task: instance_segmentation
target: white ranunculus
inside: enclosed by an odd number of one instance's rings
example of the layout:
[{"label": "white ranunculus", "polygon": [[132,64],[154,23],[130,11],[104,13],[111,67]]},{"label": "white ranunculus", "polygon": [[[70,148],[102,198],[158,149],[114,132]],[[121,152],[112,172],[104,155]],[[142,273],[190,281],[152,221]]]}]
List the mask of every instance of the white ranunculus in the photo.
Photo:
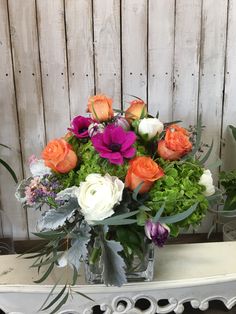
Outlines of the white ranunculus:
[{"label": "white ranunculus", "polygon": [[50,168],[46,166],[45,165],[44,160],[31,157],[30,164],[30,170],[32,174],[33,177],[43,177],[45,175],[50,174],[52,173]]},{"label": "white ranunculus", "polygon": [[203,193],[205,196],[209,196],[214,194],[215,192],[215,186],[213,184],[213,180],[212,175],[210,170],[206,169],[203,173],[198,183],[201,185],[205,186],[206,189],[205,190]]},{"label": "white ranunculus", "polygon": [[162,122],[157,118],[145,118],[141,120],[138,127],[138,131],[141,136],[147,135],[148,136],[148,140],[150,140],[158,134],[162,132],[164,127]]},{"label": "white ranunculus", "polygon": [[114,210],[113,209],[114,205],[119,203],[122,199],[122,195],[124,187],[124,183],[118,178],[114,176],[107,174],[104,177],[100,174],[91,174],[87,176],[85,181],[80,183],[79,189],[75,192],[78,199],[78,202],[81,208],[81,211],[84,216],[86,221],[90,224],[92,224],[92,221],[102,220],[114,214]]}]

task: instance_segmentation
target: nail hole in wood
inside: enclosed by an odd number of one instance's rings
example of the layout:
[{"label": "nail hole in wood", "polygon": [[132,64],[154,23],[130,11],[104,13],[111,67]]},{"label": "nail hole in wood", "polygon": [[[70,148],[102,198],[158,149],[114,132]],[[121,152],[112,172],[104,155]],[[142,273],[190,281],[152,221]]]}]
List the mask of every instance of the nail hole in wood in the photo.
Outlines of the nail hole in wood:
[{"label": "nail hole in wood", "polygon": [[166,72],[165,75],[168,75],[168,72]]},{"label": "nail hole in wood", "polygon": [[36,74],[32,73],[32,77],[33,76]]},{"label": "nail hole in wood", "polygon": [[73,72],[72,75],[73,76],[76,74]]},{"label": "nail hole in wood", "polygon": [[19,72],[20,73],[21,73],[20,69]]},{"label": "nail hole in wood", "polygon": [[130,72],[130,76],[131,75],[134,73]]},{"label": "nail hole in wood", "polygon": [[65,73],[61,72],[61,76],[62,75]]},{"label": "nail hole in wood", "polygon": [[114,76],[116,76],[116,73],[114,73]]},{"label": "nail hole in wood", "polygon": [[88,77],[88,74],[86,74],[86,77]]},{"label": "nail hole in wood", "polygon": [[45,75],[48,76],[48,74]]},{"label": "nail hole in wood", "polygon": [[229,74],[229,72],[226,73]]},{"label": "nail hole in wood", "polygon": [[194,73],[192,73],[192,76],[194,76]]},{"label": "nail hole in wood", "polygon": [[8,73],[6,73],[6,76],[8,76]]},{"label": "nail hole in wood", "polygon": [[152,77],[155,77],[155,74],[153,74]]},{"label": "nail hole in wood", "polygon": [[140,76],[142,76],[142,73],[140,73]]}]

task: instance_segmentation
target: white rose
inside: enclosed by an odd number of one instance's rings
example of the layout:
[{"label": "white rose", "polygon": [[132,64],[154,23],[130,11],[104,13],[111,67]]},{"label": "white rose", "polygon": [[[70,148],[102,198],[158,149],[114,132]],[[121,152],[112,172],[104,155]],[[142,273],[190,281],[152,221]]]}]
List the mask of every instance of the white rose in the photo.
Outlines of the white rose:
[{"label": "white rose", "polygon": [[33,177],[43,177],[45,175],[50,174],[52,173],[50,168],[46,166],[45,165],[44,160],[40,159],[34,158],[31,157],[30,166],[29,166]]},{"label": "white rose", "polygon": [[162,132],[164,127],[162,122],[159,119],[155,118],[145,118],[141,120],[139,124],[138,131],[141,136],[146,135],[148,136],[148,140],[150,140],[158,134]]},{"label": "white rose", "polygon": [[124,187],[124,183],[118,178],[107,174],[103,176],[99,174],[91,174],[87,176],[85,181],[80,183],[79,189],[75,193],[78,199],[78,202],[81,208],[81,211],[85,218],[88,223],[92,224],[92,221],[102,220],[114,214],[113,206],[118,203],[122,200],[122,195]]},{"label": "white rose", "polygon": [[214,194],[215,192],[215,188],[213,184],[213,180],[211,172],[207,169],[206,171],[205,169],[198,183],[201,185],[205,186],[206,189],[205,190],[203,193],[205,196],[209,196]]}]

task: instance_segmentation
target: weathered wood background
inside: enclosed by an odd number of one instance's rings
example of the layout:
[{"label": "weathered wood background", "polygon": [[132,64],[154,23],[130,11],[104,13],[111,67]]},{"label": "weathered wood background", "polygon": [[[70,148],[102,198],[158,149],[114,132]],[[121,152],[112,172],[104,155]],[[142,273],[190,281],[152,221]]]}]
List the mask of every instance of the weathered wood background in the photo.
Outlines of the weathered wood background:
[{"label": "weathered wood background", "polygon": [[[12,147],[11,151],[1,148],[1,157],[10,163],[15,170],[19,179],[29,175],[27,160],[33,154],[39,156],[46,142],[50,139],[63,135],[72,116],[85,113],[88,96],[100,92],[105,93],[114,98],[115,108],[126,107],[131,95],[135,95],[147,101],[150,113],[160,112],[160,118],[164,120],[181,119],[187,125],[195,122],[199,113],[203,113],[203,120],[206,127],[204,141],[210,143],[214,138],[214,148],[210,163],[220,157],[227,168],[236,167],[235,155],[236,151],[227,124],[236,124],[236,0],[231,0],[0,0],[0,105],[1,111],[0,130],[0,143],[4,143]],[[1,207],[7,212],[14,226],[14,234],[16,238],[27,238],[34,229],[36,213],[31,210],[23,211],[14,198],[15,186],[7,172],[1,166],[0,179]],[[206,231],[210,223],[209,217],[203,224],[199,231]]]}]

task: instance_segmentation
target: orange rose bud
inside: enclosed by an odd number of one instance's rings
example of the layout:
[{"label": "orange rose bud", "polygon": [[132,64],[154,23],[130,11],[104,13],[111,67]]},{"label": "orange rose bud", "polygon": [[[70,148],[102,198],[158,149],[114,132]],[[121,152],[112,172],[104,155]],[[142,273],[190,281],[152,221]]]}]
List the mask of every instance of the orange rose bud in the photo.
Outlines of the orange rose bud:
[{"label": "orange rose bud", "polygon": [[112,119],[114,115],[114,112],[112,108],[112,99],[107,97],[108,96],[104,95],[100,94],[101,95],[96,95],[89,98],[88,103],[87,112],[90,112],[92,116],[92,119],[101,122],[108,121]]},{"label": "orange rose bud", "polygon": [[125,186],[133,191],[142,181],[143,183],[139,192],[140,194],[148,192],[156,180],[157,180],[164,176],[164,172],[162,168],[155,162],[153,161],[151,157],[141,156],[133,159],[129,162],[129,166],[126,177],[125,182]]},{"label": "orange rose bud", "polygon": [[161,157],[166,160],[177,160],[179,159],[188,153],[192,148],[192,144],[189,139],[189,132],[185,129],[176,125],[172,125],[167,128],[166,134],[164,140],[159,141],[157,151],[160,156]]},{"label": "orange rose bud", "polygon": [[147,107],[143,100],[133,100],[130,104],[129,108],[125,111],[125,117],[127,121],[131,124],[133,120],[136,120],[141,118],[143,114],[145,117],[147,113]]},{"label": "orange rose bud", "polygon": [[56,172],[62,173],[66,173],[75,168],[77,164],[78,159],[77,156],[73,150],[71,145],[67,143],[64,139],[56,139],[51,141],[50,141],[45,148],[42,153],[42,157],[45,161],[45,165],[47,166]]}]

